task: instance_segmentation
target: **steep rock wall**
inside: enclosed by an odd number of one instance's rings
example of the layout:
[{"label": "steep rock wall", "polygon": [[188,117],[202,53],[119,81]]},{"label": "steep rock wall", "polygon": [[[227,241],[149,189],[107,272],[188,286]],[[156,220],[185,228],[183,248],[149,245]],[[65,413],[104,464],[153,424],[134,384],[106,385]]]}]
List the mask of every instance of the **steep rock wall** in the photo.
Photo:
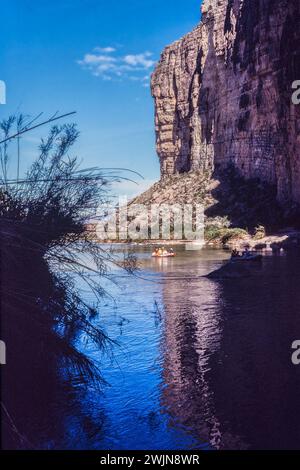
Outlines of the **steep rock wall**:
[{"label": "steep rock wall", "polygon": [[157,149],[160,160],[162,177],[172,174],[198,170],[213,171],[232,163],[245,178],[257,178],[277,186],[278,200],[285,202],[300,202],[300,107],[293,104],[291,98],[293,80],[300,80],[300,0],[204,0],[202,6],[202,19],[200,24],[190,33],[164,50],[152,78],[152,93],[155,100]]}]

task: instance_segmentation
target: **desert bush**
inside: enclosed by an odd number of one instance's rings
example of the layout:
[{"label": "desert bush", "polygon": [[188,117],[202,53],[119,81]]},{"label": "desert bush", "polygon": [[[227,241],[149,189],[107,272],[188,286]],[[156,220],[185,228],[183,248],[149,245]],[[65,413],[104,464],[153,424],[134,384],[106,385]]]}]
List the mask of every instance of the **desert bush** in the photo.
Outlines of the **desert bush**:
[{"label": "desert bush", "polygon": [[[100,168],[81,169],[76,158],[70,157],[69,152],[80,135],[74,123],[52,127],[46,139],[42,139],[38,149],[38,155],[24,177],[18,181],[8,179],[8,165],[11,157],[8,141],[0,146],[0,224],[2,267],[1,278],[1,298],[6,308],[2,311],[7,327],[20,328],[25,336],[24,325],[34,333],[33,339],[36,343],[36,353],[39,354],[46,344],[51,354],[65,362],[84,379],[101,378],[98,366],[76,347],[74,337],[83,337],[89,342],[93,342],[101,352],[112,343],[99,326],[94,325],[92,318],[98,313],[102,297],[109,294],[102,285],[102,279],[110,279],[109,270],[112,265],[125,269],[131,273],[135,268],[135,257],[131,254],[122,258],[114,256],[113,250],[104,249],[90,238],[85,228],[88,222],[96,216],[99,204],[107,204],[108,200],[109,183],[119,178],[105,173]],[[76,277],[94,294],[94,301],[90,306],[83,300],[75,282]],[[19,118],[10,118],[0,124],[5,139],[11,132],[14,124],[19,122]],[[12,297],[8,292],[15,292]],[[31,315],[28,319],[28,311]]]},{"label": "desert bush", "polygon": [[221,243],[225,245],[231,241],[245,238],[249,234],[246,230],[239,228],[225,228],[217,226],[210,225],[205,228],[205,239],[209,242],[214,242]]},{"label": "desert bush", "polygon": [[254,238],[255,240],[259,240],[265,238],[266,234],[266,230],[264,226],[262,225],[260,225],[255,228]]}]

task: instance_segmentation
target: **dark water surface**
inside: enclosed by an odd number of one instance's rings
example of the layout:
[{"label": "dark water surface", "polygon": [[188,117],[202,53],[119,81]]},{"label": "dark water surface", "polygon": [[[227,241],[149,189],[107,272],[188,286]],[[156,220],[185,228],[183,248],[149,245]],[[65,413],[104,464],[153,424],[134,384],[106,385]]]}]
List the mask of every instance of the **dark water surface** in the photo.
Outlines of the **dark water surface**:
[{"label": "dark water surface", "polygon": [[[136,248],[141,270],[137,276],[118,276],[119,288],[112,289],[116,301],[107,301],[98,320],[110,337],[120,344],[113,348],[112,356],[102,358],[103,375],[109,384],[101,394],[93,389],[73,391],[66,405],[59,405],[52,416],[54,421],[60,423],[60,430],[40,443],[40,447],[76,449],[279,449],[300,448],[300,366],[294,366],[291,361],[291,343],[300,337],[300,257],[295,253],[279,256],[266,256],[261,265],[254,265],[239,277],[231,279],[211,280],[203,276],[221,267],[229,254],[220,250],[185,251],[182,247],[175,259],[150,259],[150,248]],[[93,358],[99,359],[99,351],[88,351]]]}]

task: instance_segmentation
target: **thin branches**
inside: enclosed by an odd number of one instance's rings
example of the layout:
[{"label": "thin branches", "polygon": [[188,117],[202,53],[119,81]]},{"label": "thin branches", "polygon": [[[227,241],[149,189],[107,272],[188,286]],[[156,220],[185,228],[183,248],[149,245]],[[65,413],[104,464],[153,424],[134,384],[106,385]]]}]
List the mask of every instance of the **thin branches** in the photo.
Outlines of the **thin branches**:
[{"label": "thin branches", "polygon": [[[56,114],[49,119],[33,126],[31,126],[32,123],[41,116],[42,113],[40,114],[32,121],[24,127],[21,126],[15,134],[9,135],[9,132],[5,132],[5,138],[0,141],[0,145],[5,143],[18,137],[25,133],[29,132],[37,128],[44,126],[44,125],[53,123],[53,122],[72,115],[76,114],[76,110],[72,112],[68,113],[58,116]],[[20,115],[18,119],[19,119],[21,115]],[[13,117],[14,119],[15,121],[15,117]],[[6,122],[8,121],[4,121],[2,122]]]},{"label": "thin branches", "polygon": [[[38,147],[38,156],[26,173],[25,177],[21,178],[18,171],[16,180],[8,180],[7,175],[7,166],[9,162],[8,146],[10,142],[24,133],[43,125],[43,123],[32,125],[35,120],[27,124],[24,115],[5,121],[0,124],[4,137],[0,143],[2,180],[0,187],[0,231],[2,243],[1,248],[4,257],[7,283],[1,285],[1,295],[11,314],[17,319],[16,326],[26,311],[30,310],[35,329],[41,338],[47,337],[47,344],[54,355],[60,358],[86,380],[96,377],[100,378],[99,368],[77,344],[78,339],[93,343],[100,352],[108,351],[112,343],[103,331],[93,323],[93,317],[97,314],[102,298],[110,295],[102,281],[115,282],[110,273],[111,266],[116,266],[129,272],[134,272],[136,258],[131,254],[121,259],[91,240],[85,226],[90,220],[99,215],[98,207],[107,205],[110,196],[109,191],[110,184],[123,178],[115,169],[102,169],[95,167],[83,169],[79,166],[77,159],[70,156],[71,148],[80,136],[75,124],[54,125]],[[76,278],[80,279],[94,296],[95,302],[91,305],[84,301],[76,284]],[[52,122],[63,117],[55,115],[44,123]],[[12,126],[16,122],[18,132],[12,133]],[[20,155],[18,146],[18,168]],[[30,262],[30,273],[26,273]]]}]

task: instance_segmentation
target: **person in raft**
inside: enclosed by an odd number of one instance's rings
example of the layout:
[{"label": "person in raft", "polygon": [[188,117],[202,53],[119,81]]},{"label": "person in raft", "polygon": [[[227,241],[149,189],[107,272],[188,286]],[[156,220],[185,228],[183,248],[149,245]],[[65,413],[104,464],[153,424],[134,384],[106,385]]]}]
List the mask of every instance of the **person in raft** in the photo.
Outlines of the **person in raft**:
[{"label": "person in raft", "polygon": [[231,253],[232,258],[236,258],[240,256],[240,254],[238,250],[237,249],[233,249],[232,254]]},{"label": "person in raft", "polygon": [[155,256],[165,256],[171,253],[173,253],[173,250],[169,252],[164,248],[166,247],[158,247],[160,248],[156,248],[152,255]]},{"label": "person in raft", "polygon": [[155,248],[154,253],[153,251],[152,256],[161,256],[162,254],[162,249],[160,248]]},{"label": "person in raft", "polygon": [[247,258],[248,257],[252,254],[251,253],[249,249],[250,248],[246,246],[244,252],[243,250],[242,256]]}]

